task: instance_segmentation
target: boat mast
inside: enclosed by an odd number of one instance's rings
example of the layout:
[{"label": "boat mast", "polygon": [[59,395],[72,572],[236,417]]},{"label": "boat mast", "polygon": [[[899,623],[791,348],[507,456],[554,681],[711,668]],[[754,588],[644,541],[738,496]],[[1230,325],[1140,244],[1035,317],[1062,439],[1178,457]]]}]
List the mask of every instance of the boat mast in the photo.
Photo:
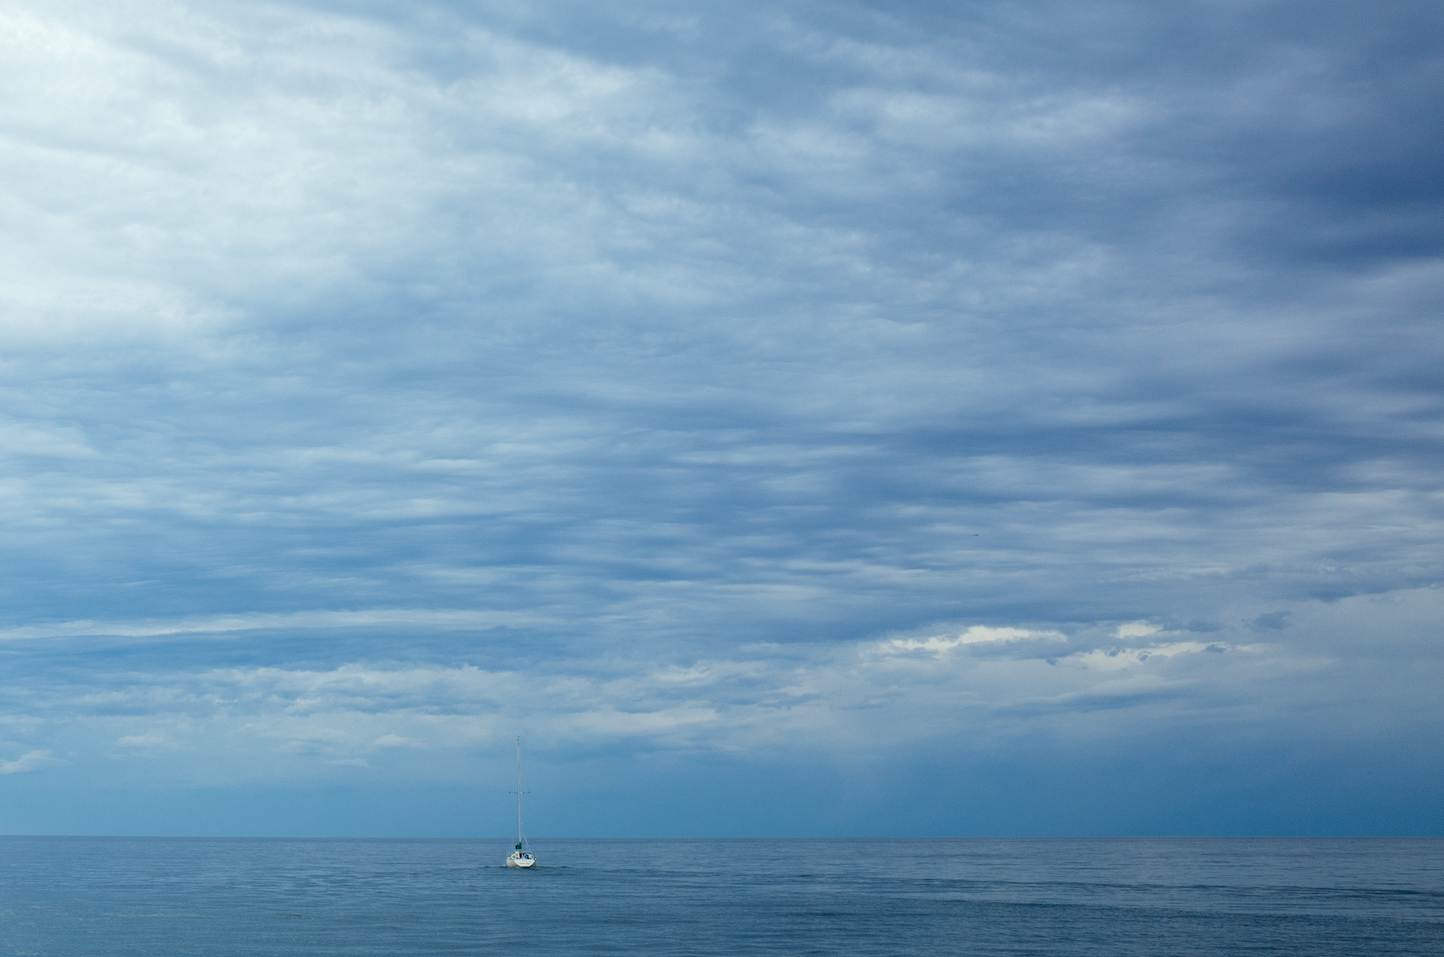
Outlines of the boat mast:
[{"label": "boat mast", "polygon": [[518,807],[518,847],[523,843],[522,832],[522,818],[521,797],[522,793],[521,782],[520,753],[520,739],[518,736],[517,741],[517,785]]}]

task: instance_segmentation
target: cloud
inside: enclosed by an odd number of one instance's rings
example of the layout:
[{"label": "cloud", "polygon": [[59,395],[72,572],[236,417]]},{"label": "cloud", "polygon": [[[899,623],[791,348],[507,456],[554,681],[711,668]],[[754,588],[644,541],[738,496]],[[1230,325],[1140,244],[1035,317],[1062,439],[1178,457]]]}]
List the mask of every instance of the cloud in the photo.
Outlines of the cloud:
[{"label": "cloud", "polygon": [[219,615],[176,620],[128,621],[109,622],[75,621],[29,626],[0,630],[0,641],[18,641],[106,636],[138,639],[174,637],[188,635],[222,635],[239,632],[287,629],[394,628],[398,626],[431,629],[471,629],[537,623],[539,618],[522,614],[495,614],[466,609],[422,609],[385,608],[341,611],[310,611],[285,614],[264,614]]},{"label": "cloud", "polygon": [[33,750],[25,753],[13,760],[7,761],[0,761],[0,774],[15,774],[28,772],[34,769],[61,762],[52,751],[44,750]]},{"label": "cloud", "polygon": [[[30,696],[31,734],[62,734],[72,741],[106,737],[155,761],[165,746],[172,774],[197,784],[323,778],[337,769],[362,768],[377,779],[444,780],[467,771],[459,757],[503,746],[520,729],[544,752],[587,754],[619,748],[633,753],[770,756],[783,761],[803,754],[872,759],[937,741],[982,754],[1017,743],[1111,742],[1110,748],[1174,734],[1248,740],[1264,721],[1274,737],[1303,741],[1362,730],[1350,699],[1371,702],[1368,721],[1380,728],[1409,726],[1427,675],[1374,665],[1377,679],[1401,692],[1391,708],[1381,709],[1346,658],[1304,643],[1260,642],[1246,627],[1214,633],[1207,643],[1137,622],[1073,635],[1022,627],[973,625],[925,638],[753,646],[718,655],[660,661],[611,653],[603,657],[539,658],[513,669],[474,664],[353,661],[331,667],[265,666],[96,673],[87,685],[59,687]],[[1306,617],[1312,630],[1315,615],[1337,618],[1339,611],[1310,608]],[[1410,601],[1389,615],[1413,615]]]},{"label": "cloud", "polygon": [[1289,611],[1275,611],[1258,616],[1253,620],[1252,624],[1256,629],[1278,631],[1288,627]]},{"label": "cloud", "polygon": [[1430,618],[1439,564],[1441,207],[1436,5],[1403,3],[1361,18],[1351,6],[1158,4],[770,5],[419,4],[405,9],[324,2],[115,8],[70,0],[12,5],[4,12],[0,263],[0,541],[5,726],[15,741],[119,768],[181,754],[197,776],[224,776],[216,747],[276,757],[254,774],[371,773],[508,733],[503,705],[516,683],[545,690],[524,713],[561,748],[606,741],[711,754],[857,741],[880,750],[952,735],[986,748],[1019,736],[1116,735],[1237,721],[1263,740],[1298,730],[1284,703],[1352,715],[1359,728],[1429,727],[1428,697],[1392,694],[1385,676],[1434,673]]},{"label": "cloud", "polygon": [[1019,628],[998,628],[974,625],[955,636],[933,636],[922,639],[891,639],[880,646],[882,653],[901,653],[924,650],[939,655],[962,646],[973,645],[1004,644],[1024,641],[1067,642],[1066,636],[1056,631],[1035,631]]}]

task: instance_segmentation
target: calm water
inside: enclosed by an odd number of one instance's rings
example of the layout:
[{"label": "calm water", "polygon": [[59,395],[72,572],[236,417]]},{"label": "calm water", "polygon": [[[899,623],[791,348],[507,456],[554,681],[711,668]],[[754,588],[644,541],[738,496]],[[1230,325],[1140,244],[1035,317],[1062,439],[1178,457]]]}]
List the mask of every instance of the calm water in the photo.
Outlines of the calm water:
[{"label": "calm water", "polygon": [[659,954],[672,955],[822,954],[1119,955],[1444,955],[1444,841],[1431,839],[1047,839],[535,841],[541,867],[528,873],[504,868],[505,841],[8,838],[0,838],[0,955],[206,955]]}]

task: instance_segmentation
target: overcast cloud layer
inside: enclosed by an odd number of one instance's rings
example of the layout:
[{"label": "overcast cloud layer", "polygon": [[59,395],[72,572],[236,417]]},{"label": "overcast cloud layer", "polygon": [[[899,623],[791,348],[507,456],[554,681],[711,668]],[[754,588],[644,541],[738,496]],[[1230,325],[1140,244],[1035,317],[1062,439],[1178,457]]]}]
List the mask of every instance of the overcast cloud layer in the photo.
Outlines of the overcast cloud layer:
[{"label": "overcast cloud layer", "polygon": [[510,741],[526,738],[542,833],[801,833],[1231,831],[1442,832],[1444,356],[1444,15],[1436,3],[670,3],[16,2],[0,13],[0,595],[0,831],[185,833],[504,833]]}]

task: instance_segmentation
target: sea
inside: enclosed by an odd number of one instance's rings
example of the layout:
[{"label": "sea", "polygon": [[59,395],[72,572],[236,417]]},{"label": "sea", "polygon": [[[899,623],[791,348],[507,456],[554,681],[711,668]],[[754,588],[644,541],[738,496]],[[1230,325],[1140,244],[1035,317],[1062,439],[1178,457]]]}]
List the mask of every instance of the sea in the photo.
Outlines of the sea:
[{"label": "sea", "polygon": [[30,957],[338,955],[1105,955],[1309,955],[1444,955],[1444,839],[1313,838],[532,840],[540,866],[530,871],[505,868],[506,840],[0,837],[0,954]]}]

